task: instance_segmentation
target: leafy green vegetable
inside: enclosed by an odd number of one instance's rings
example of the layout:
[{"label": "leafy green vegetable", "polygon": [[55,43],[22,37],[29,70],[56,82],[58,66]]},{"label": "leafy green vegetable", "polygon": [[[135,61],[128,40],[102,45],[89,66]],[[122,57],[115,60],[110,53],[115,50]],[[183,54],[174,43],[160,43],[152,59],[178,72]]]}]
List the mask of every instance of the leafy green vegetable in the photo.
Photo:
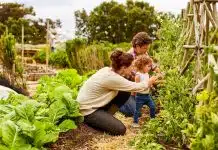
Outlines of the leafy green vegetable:
[{"label": "leafy green vegetable", "polygon": [[61,132],[65,132],[72,129],[76,129],[77,127],[74,121],[72,120],[64,120],[59,126]]},{"label": "leafy green vegetable", "polygon": [[58,139],[59,134],[59,130],[58,127],[57,127],[52,123],[48,122],[44,122],[36,121],[34,124],[36,128],[36,129],[33,133],[34,137],[34,141],[33,144],[37,147],[39,148],[43,146],[44,144],[54,142]]},{"label": "leafy green vegetable", "polygon": [[31,145],[27,144],[25,139],[19,134],[20,131],[17,125],[13,122],[9,120],[5,122],[2,125],[2,139],[5,144],[11,149],[27,149],[31,148]]}]

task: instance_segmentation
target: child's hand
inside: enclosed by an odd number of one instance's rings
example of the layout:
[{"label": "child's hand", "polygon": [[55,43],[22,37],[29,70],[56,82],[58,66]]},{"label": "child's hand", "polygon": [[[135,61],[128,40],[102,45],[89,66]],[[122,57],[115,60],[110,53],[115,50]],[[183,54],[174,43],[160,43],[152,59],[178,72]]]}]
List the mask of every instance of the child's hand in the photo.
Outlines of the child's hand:
[{"label": "child's hand", "polygon": [[149,87],[152,87],[153,85],[157,80],[158,79],[157,76],[151,76],[153,77],[149,78],[149,82],[148,83]]}]

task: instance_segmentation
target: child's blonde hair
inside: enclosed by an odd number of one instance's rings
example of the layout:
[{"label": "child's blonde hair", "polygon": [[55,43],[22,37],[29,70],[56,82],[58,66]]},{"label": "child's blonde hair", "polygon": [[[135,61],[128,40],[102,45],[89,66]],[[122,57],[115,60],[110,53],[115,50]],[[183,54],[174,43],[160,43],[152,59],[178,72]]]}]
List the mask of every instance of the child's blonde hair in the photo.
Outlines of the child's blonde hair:
[{"label": "child's blonde hair", "polygon": [[152,63],[152,59],[148,56],[146,55],[141,55],[137,57],[134,61],[134,66],[137,71],[142,72],[143,72],[143,70],[144,66],[149,64]]}]

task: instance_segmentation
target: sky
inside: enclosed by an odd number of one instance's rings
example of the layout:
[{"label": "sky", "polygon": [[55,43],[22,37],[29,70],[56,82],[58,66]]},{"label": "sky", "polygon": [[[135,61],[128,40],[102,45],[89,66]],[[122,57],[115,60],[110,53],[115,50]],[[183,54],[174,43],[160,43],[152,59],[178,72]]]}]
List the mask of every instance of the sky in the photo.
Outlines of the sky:
[{"label": "sky", "polygon": [[[61,32],[63,36],[63,38],[70,39],[74,36],[75,27],[75,23],[74,14],[73,16],[74,11],[83,9],[83,8],[88,12],[89,12],[94,8],[104,1],[111,1],[109,0],[0,0],[0,2],[15,2],[22,3],[28,6],[33,6],[37,17],[43,18],[60,19],[62,23],[62,27]],[[154,6],[157,11],[161,11],[170,12],[177,14],[181,13],[181,9],[185,8],[189,0],[145,0],[143,1],[147,2],[152,6]],[[125,0],[114,0],[120,3],[124,3],[127,1]]]}]

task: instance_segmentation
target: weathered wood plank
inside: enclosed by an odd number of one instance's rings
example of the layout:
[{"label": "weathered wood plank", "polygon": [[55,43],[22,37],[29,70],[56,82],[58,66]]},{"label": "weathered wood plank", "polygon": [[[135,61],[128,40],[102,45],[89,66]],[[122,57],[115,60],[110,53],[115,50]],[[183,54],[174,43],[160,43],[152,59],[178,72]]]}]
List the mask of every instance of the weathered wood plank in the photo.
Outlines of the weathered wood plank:
[{"label": "weathered wood plank", "polygon": [[[218,2],[218,0],[205,0],[207,2]],[[204,0],[198,0],[194,0],[194,2],[204,2]]]}]

